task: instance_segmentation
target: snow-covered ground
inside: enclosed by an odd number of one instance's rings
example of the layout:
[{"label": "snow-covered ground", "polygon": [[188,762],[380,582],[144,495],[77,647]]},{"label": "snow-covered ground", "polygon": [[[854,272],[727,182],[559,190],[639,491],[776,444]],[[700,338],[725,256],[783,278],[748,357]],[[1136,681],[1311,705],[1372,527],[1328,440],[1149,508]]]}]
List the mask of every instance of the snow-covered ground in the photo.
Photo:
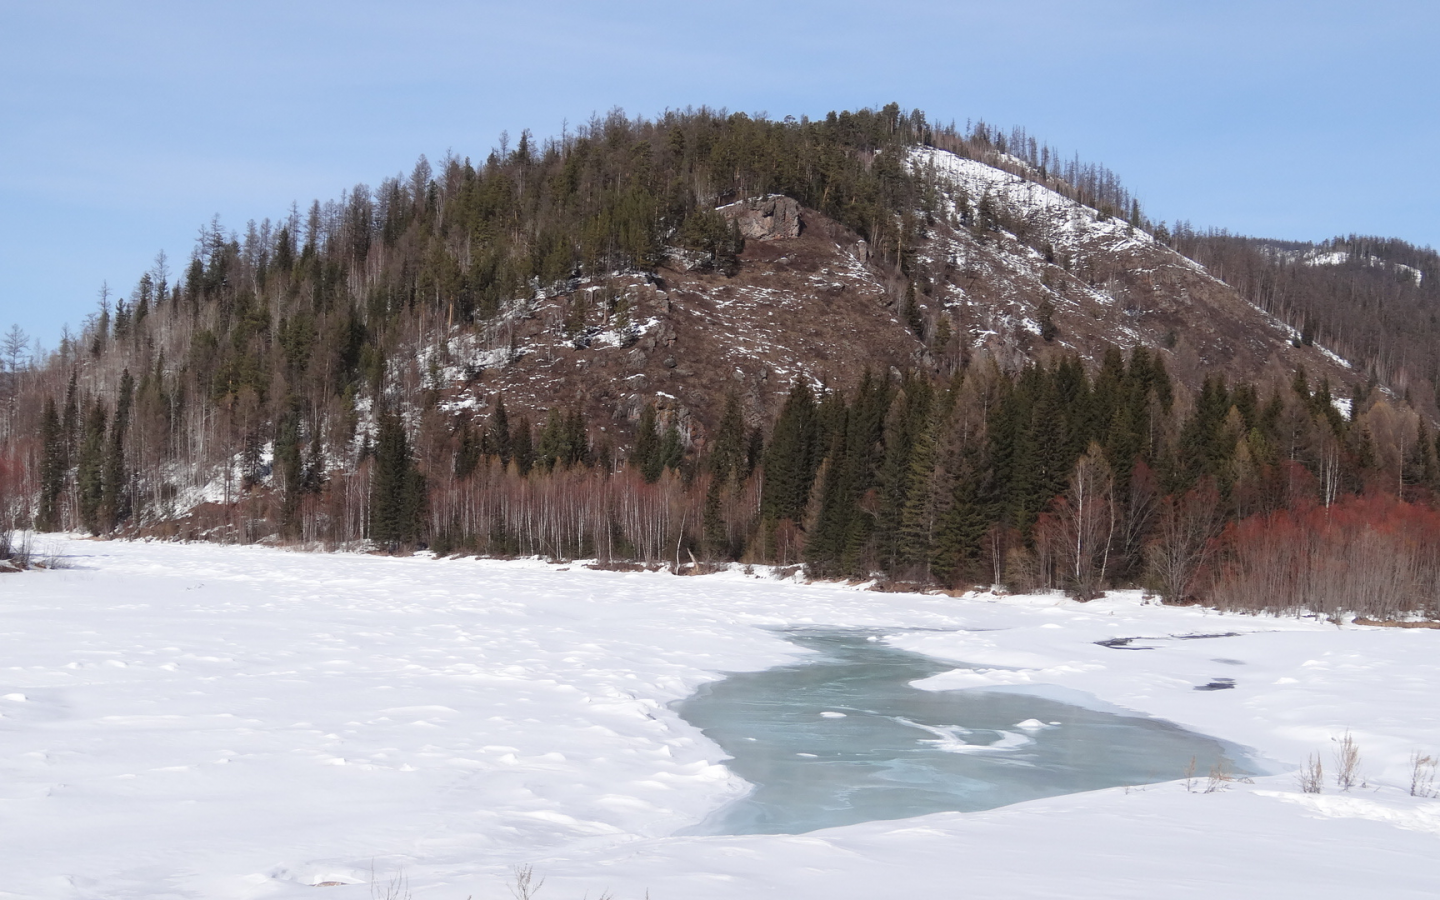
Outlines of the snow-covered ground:
[{"label": "snow-covered ground", "polygon": [[[547,879],[539,900],[601,896],[661,900],[935,897],[1434,897],[1440,890],[1440,800],[1409,797],[1411,751],[1440,752],[1440,631],[1371,629],[1148,606],[1131,593],[1080,605],[1050,597],[969,597],[878,593],[725,574],[698,578],[600,572],[538,563],[305,554],[255,548],[56,540],[74,568],[0,577],[0,896],[33,898],[368,897],[402,871],[415,898],[503,898],[513,865],[530,864]],[[1366,786],[1302,795],[1292,772],[1206,794],[1177,782],[1064,796],[978,813],[948,813],[785,836],[674,836],[747,788],[720,764],[724,754],[667,707],[719,672],[760,670],[803,653],[763,627],[798,624],[895,628],[894,644],[958,662],[957,670],[928,680],[934,689],[1021,686],[1159,716],[1243,745],[1292,768],[1317,751],[1331,772],[1333,740],[1349,729],[1361,748]],[[1234,690],[1194,690],[1218,678],[1234,679]],[[1135,637],[1123,648],[1094,642]]]}]

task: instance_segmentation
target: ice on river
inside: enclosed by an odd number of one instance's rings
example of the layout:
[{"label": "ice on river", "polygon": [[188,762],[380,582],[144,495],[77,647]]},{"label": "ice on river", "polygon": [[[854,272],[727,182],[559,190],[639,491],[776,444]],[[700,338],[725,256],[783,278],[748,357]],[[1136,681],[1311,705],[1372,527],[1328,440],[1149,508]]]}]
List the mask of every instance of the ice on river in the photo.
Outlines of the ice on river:
[{"label": "ice on river", "polygon": [[[725,574],[694,578],[515,562],[306,554],[208,545],[55,541],[74,568],[0,577],[0,898],[146,898],[371,897],[371,869],[382,883],[402,871],[415,898],[502,898],[512,865],[531,864],[548,879],[539,900],[611,893],[618,899],[946,897],[972,893],[1011,897],[1434,897],[1439,883],[1440,801],[1408,797],[1411,751],[1440,752],[1440,631],[1371,629],[1146,606],[1132,593],[1080,605],[1052,597],[902,595]],[[750,788],[723,764],[728,755],[671,707],[725,672],[755,672],[805,657],[775,630],[803,626],[875,629],[889,645],[954,663],[917,687],[1017,692],[1096,710],[1147,715],[1242,746],[1291,768],[1316,751],[1330,764],[1334,738],[1349,728],[1363,752],[1364,788],[1301,795],[1290,772],[1206,794],[1202,771],[1192,793],[1179,781],[1050,797],[992,809],[855,824],[797,835],[683,835]],[[1044,739],[1044,716],[1007,725],[1015,745]],[[1233,690],[1194,690],[1229,678]]]}]

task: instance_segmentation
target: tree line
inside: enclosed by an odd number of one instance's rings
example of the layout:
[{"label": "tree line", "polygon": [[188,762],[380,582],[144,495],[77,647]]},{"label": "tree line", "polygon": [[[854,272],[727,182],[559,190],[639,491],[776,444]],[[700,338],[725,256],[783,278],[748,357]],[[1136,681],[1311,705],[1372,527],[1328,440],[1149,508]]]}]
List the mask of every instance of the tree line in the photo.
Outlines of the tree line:
[{"label": "tree line", "polygon": [[[236,487],[233,498],[196,507],[187,519],[152,519],[146,531],[179,536],[429,549],[441,554],[530,555],[620,563],[712,566],[732,562],[803,566],[812,577],[886,580],[951,588],[1001,584],[1016,590],[1061,589],[1084,599],[1118,586],[1148,586],[1174,602],[1206,601],[1237,609],[1334,611],[1340,604],[1378,614],[1434,609],[1440,562],[1432,500],[1440,486],[1439,441],[1420,417],[1377,392],[1346,408],[1323,380],[1313,384],[1299,371],[1290,383],[1260,387],[1211,377],[1193,394],[1172,383],[1160,354],[1138,346],[1127,355],[1112,349],[1093,373],[1071,356],[1008,373],[984,358],[946,380],[868,375],[849,393],[798,380],[773,421],[749,428],[733,395],[702,451],[686,445],[672,419],[648,404],[628,445],[601,442],[579,409],[552,409],[541,424],[509,417],[502,400],[486,415],[391,408],[379,411],[375,438],[351,469],[324,471],[308,458],[293,417],[280,423],[266,472]],[[86,528],[99,535],[127,531],[125,424],[139,389],[127,376],[114,408],[77,401],[73,378],[62,403],[44,406],[37,526]],[[1320,577],[1344,560],[1345,579]]]}]

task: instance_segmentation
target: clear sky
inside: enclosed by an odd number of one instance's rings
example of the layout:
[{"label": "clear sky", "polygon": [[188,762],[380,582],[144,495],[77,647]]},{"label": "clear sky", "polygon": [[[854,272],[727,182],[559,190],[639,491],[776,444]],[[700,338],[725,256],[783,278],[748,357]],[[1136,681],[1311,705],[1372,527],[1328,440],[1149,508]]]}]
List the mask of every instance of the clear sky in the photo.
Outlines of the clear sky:
[{"label": "clear sky", "polygon": [[465,2],[454,0],[307,2],[95,2],[0,0],[0,330],[16,322],[49,347],[94,309],[102,281],[123,297],[162,248],[176,270],[187,262],[198,230],[217,214],[229,230],[388,176],[409,171],[419,154],[482,157],[508,132],[529,128],[540,139],[617,106],[635,115],[700,104],[780,117],[896,102],[937,119],[1023,125],[1039,138],[1115,170],[1154,218],[1273,237],[1314,240],[1356,231],[1440,246],[1440,4],[1429,0],[1310,0],[1043,0],[831,2]]}]

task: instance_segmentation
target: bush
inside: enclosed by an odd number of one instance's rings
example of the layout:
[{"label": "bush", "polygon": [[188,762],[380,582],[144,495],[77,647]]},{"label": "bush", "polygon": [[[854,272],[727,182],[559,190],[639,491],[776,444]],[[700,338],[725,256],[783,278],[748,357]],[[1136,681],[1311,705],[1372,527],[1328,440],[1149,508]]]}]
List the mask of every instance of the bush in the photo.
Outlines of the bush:
[{"label": "bush", "polygon": [[1220,561],[1207,598],[1221,609],[1282,613],[1312,612],[1338,618],[1345,611],[1387,620],[1413,614],[1436,616],[1436,597],[1440,595],[1440,512],[1382,494],[1347,498],[1328,507],[1286,510],[1231,523],[1220,540]]}]

